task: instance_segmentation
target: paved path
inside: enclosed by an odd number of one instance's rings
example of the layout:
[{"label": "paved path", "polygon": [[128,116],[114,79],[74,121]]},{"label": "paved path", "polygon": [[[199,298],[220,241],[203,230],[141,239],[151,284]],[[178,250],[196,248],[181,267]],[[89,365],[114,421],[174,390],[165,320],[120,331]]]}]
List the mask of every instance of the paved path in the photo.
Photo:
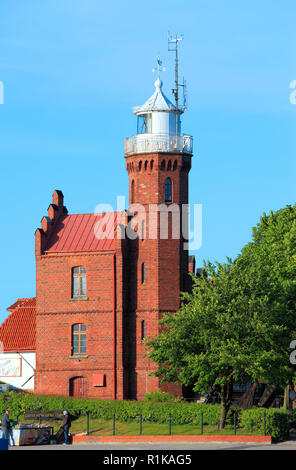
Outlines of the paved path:
[{"label": "paved path", "polygon": [[80,450],[91,450],[95,451],[110,450],[114,451],[143,450],[154,450],[152,451],[171,450],[179,451],[186,450],[266,450],[272,451],[279,450],[296,450],[296,441],[292,440],[276,444],[265,444],[223,443],[208,443],[186,442],[182,442],[148,443],[126,443],[122,444],[118,443],[102,443],[80,444],[75,444],[71,446],[59,445],[35,446],[22,446],[10,447],[9,450],[25,451],[28,450],[59,450],[63,451]]}]

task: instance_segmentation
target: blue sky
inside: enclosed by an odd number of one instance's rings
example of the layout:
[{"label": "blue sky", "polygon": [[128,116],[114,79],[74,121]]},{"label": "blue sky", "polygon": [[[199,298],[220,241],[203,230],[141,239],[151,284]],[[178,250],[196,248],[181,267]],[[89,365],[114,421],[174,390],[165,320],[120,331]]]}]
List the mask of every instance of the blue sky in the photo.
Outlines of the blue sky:
[{"label": "blue sky", "polygon": [[296,5],[294,0],[251,0],[238,2],[233,0],[157,1],[143,2],[128,1],[68,0],[2,0],[0,4],[0,80],[4,85],[5,102],[0,107],[1,221],[0,322],[7,316],[6,308],[19,297],[35,296],[34,233],[47,209],[54,189],[62,189],[69,213],[92,212],[98,203],[111,203],[115,208],[117,194],[128,196],[128,181],[123,154],[125,137],[137,132],[132,106],[143,104],[153,92],[155,58],[159,52],[167,70],[162,75],[165,93],[172,99],[170,91],[173,86],[173,54],[167,51],[167,31],[184,34],[184,40],[180,47],[180,75],[184,74],[188,85],[188,109],[183,118],[183,131],[194,136],[195,153],[190,178],[190,202],[203,204],[203,241],[201,249],[194,252],[199,267],[204,259],[223,262],[226,256],[235,257],[251,237],[251,229],[264,211],[275,210],[295,202],[296,190],[295,136],[296,108],[289,102],[290,82],[296,79]]}]

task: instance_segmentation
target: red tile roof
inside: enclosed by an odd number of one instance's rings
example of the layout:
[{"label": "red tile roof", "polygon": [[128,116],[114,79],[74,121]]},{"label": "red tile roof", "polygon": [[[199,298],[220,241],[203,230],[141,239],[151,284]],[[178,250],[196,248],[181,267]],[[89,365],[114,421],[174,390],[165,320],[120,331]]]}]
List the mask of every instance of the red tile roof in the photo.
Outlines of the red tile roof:
[{"label": "red tile roof", "polygon": [[10,314],[4,321],[0,327],[0,340],[3,345],[3,351],[36,351],[36,298],[31,298],[29,299],[19,299],[8,309],[10,309],[15,305],[17,305]]},{"label": "red tile roof", "polygon": [[[120,222],[120,217],[121,213],[117,212],[109,212],[111,213],[91,214],[84,214],[64,215],[59,219],[55,228],[49,239],[45,252],[51,253],[66,252],[83,252],[106,251],[115,250],[116,234],[116,230],[117,226]],[[100,236],[104,231],[104,238]]]},{"label": "red tile roof", "polygon": [[26,303],[26,306],[34,306],[36,305],[36,301],[35,298],[20,298],[9,307],[8,306],[7,311],[12,311],[23,304],[24,303]]}]

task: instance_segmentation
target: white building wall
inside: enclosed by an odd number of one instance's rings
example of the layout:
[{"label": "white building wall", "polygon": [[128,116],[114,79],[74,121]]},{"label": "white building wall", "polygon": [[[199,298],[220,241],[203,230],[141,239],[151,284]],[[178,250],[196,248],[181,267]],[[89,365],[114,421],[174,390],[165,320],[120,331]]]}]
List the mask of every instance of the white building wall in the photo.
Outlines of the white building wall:
[{"label": "white building wall", "polygon": [[171,113],[165,112],[152,112],[152,133],[155,134],[169,134],[170,132],[170,123],[169,114]]},{"label": "white building wall", "polygon": [[36,352],[22,352],[18,353],[14,352],[0,352],[0,381],[6,383],[10,385],[12,389],[14,388],[26,390],[34,390],[34,375],[36,364]]}]

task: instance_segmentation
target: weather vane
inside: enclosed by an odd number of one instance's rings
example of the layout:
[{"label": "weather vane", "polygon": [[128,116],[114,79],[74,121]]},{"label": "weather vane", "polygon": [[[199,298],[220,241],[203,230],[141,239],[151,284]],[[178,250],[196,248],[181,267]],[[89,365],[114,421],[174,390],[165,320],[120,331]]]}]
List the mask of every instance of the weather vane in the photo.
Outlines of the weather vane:
[{"label": "weather vane", "polygon": [[157,76],[158,80],[160,78],[159,76],[160,72],[164,72],[166,70],[165,67],[162,67],[162,60],[161,62],[159,55],[157,58],[157,67],[152,69],[152,72],[156,72],[157,70]]}]

